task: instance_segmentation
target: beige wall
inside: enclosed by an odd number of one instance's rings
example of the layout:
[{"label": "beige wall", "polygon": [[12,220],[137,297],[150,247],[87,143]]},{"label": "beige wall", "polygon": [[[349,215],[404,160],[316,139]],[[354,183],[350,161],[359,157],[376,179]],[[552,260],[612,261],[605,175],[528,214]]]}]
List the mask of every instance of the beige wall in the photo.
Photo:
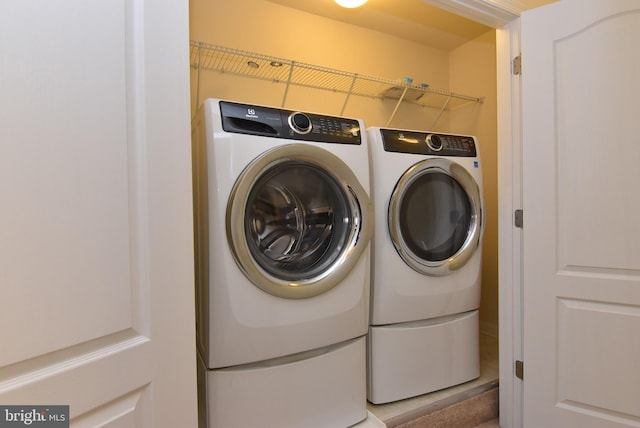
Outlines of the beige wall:
[{"label": "beige wall", "polygon": [[[480,141],[484,175],[485,200],[487,205],[487,227],[485,235],[481,321],[483,330],[497,335],[497,292],[496,111],[495,32],[491,31],[451,52],[447,52],[378,32],[310,14],[262,0],[190,0],[190,36],[193,40],[346,71],[392,79],[411,77],[415,83],[429,83],[432,88],[485,97],[484,104],[470,104],[445,113],[431,130],[478,135]],[[231,76],[204,70],[200,76],[200,100],[212,97],[266,105],[281,106],[285,85]],[[339,114],[344,103],[344,95],[292,87],[289,91],[285,107],[328,114]],[[343,115],[363,119],[367,126],[385,126],[395,106],[395,100],[352,96]],[[430,128],[438,114],[438,108],[425,108],[403,103],[390,127],[425,130]],[[192,69],[192,97],[195,102],[196,72]]]}]

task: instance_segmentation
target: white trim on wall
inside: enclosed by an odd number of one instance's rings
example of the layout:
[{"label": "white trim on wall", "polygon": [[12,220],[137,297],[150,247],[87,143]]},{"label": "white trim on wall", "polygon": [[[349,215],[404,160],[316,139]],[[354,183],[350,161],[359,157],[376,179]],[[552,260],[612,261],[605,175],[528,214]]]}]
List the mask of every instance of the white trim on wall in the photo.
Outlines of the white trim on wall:
[{"label": "white trim on wall", "polygon": [[520,13],[526,9],[520,2],[512,0],[422,0],[422,1],[436,6],[453,13],[494,28],[498,29],[506,25],[510,22],[519,17]]}]

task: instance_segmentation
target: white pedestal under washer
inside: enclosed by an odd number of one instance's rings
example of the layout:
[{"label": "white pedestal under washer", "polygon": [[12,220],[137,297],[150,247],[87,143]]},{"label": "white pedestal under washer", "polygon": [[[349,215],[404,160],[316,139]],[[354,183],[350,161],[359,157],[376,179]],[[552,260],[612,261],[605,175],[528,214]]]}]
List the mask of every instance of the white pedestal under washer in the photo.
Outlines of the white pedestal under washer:
[{"label": "white pedestal under washer", "polygon": [[376,404],[390,402],[434,391],[471,380],[479,376],[478,309],[480,302],[481,262],[481,245],[485,217],[482,193],[482,175],[479,151],[475,137],[440,133],[378,128],[368,128],[369,135],[375,220],[375,229],[372,250],[371,321],[368,348],[368,400]]},{"label": "white pedestal under washer", "polygon": [[211,99],[205,101],[193,124],[194,194],[196,265],[197,339],[200,357],[201,421],[210,426],[350,426],[366,418],[366,377],[365,336],[368,330],[370,263],[369,243],[373,228],[372,205],[369,198],[368,146],[363,121]]}]

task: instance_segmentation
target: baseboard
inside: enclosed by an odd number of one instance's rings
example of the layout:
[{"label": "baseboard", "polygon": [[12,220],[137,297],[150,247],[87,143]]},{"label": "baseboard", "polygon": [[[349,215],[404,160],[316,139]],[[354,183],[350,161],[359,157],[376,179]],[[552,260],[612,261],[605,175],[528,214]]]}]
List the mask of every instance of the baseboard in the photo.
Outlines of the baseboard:
[{"label": "baseboard", "polygon": [[499,330],[497,324],[480,320],[479,324],[480,334],[483,334],[491,337],[498,338],[499,334]]}]

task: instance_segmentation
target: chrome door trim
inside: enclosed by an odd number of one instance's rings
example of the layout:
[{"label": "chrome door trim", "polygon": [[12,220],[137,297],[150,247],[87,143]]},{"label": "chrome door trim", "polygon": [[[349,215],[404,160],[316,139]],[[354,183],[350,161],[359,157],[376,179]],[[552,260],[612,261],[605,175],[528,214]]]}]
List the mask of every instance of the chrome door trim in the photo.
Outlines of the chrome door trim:
[{"label": "chrome door trim", "polygon": [[[337,156],[327,150],[308,144],[289,144],[266,151],[246,166],[235,183],[227,203],[226,222],[227,241],[235,261],[246,277],[263,291],[278,297],[293,299],[310,298],[326,292],[337,285],[350,273],[369,243],[373,230],[373,207],[369,196],[349,166]],[[249,249],[244,223],[248,195],[256,182],[262,174],[283,163],[294,161],[312,164],[320,168],[335,180],[348,200],[347,202],[352,215],[353,226],[344,246],[333,264],[316,276],[295,281],[284,280],[276,277],[267,272],[256,262]]]},{"label": "chrome door trim", "polygon": [[[480,189],[476,181],[464,167],[457,163],[445,158],[432,158],[416,163],[407,170],[398,181],[390,199],[388,213],[388,227],[391,239],[399,255],[410,267],[420,273],[432,276],[444,276],[463,267],[473,255],[480,245],[484,229],[485,219],[484,204]],[[444,173],[458,182],[464,190],[468,198],[472,210],[470,227],[463,245],[453,256],[441,261],[429,261],[416,256],[409,248],[402,237],[400,229],[400,209],[403,198],[407,190],[417,178],[430,173]]]}]

